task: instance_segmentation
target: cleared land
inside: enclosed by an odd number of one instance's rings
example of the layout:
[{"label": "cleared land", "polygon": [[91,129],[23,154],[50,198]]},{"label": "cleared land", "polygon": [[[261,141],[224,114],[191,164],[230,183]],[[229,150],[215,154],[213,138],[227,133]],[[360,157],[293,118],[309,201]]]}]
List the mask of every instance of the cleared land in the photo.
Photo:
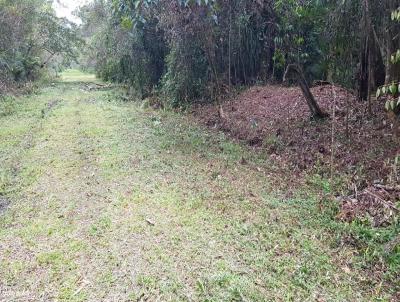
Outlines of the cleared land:
[{"label": "cleared land", "polygon": [[86,82],[93,81],[93,77],[74,72],[63,75],[64,81],[42,90],[40,94],[21,98],[0,108],[0,301],[372,301],[389,301],[389,295],[378,282],[373,282],[362,268],[362,260],[350,246],[339,245],[334,231],[329,231],[330,219],[313,197],[299,191],[290,198],[283,198],[273,192],[269,185],[268,160],[219,134],[211,134],[181,115],[141,108],[139,104],[123,102],[117,90],[88,90]]}]

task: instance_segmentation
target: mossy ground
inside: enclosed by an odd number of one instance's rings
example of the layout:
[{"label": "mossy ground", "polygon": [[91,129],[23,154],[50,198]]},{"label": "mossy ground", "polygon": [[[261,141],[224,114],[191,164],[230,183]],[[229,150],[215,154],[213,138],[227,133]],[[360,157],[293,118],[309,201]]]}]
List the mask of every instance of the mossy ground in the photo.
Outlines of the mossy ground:
[{"label": "mossy ground", "polygon": [[[352,247],[336,245],[335,233],[328,230],[329,217],[320,211],[320,206],[312,196],[282,199],[269,187],[268,160],[219,134],[211,134],[179,114],[145,109],[138,104],[119,101],[117,88],[110,91],[85,91],[83,82],[94,81],[92,76],[73,71],[63,75],[63,81],[42,90],[40,94],[16,99],[0,117],[0,198],[5,200],[0,220],[0,301],[388,301],[390,294],[366,276]],[[242,157],[246,158],[246,164],[241,163]]]}]

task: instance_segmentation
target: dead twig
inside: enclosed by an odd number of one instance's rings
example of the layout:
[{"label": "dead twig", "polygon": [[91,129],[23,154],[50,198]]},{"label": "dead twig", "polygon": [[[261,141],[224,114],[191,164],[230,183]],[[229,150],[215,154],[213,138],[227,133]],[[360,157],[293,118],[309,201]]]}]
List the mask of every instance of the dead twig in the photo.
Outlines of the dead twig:
[{"label": "dead twig", "polygon": [[368,194],[373,197],[380,201],[383,204],[397,212],[399,212],[400,210],[396,208],[396,207],[385,200],[376,194],[368,190],[365,190],[363,194]]}]

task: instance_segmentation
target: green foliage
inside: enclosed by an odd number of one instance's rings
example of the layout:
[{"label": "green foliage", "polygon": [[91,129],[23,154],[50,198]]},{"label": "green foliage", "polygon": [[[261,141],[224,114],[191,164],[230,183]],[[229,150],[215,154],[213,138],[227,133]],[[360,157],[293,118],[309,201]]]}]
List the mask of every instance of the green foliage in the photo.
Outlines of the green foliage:
[{"label": "green foliage", "polygon": [[69,62],[77,57],[79,47],[82,46],[82,42],[77,35],[77,26],[64,19],[57,18],[50,2],[43,0],[36,0],[30,1],[26,0],[8,1],[9,0],[0,2],[0,64],[2,68],[1,77],[3,81],[12,82],[34,81],[51,69],[59,69],[58,65]]},{"label": "green foliage", "polygon": [[398,8],[397,9],[392,11],[391,16],[391,20],[394,21],[400,22],[400,7]]},{"label": "green foliage", "polygon": [[[385,73],[390,73],[387,67],[388,52],[393,62],[400,60],[400,51],[390,53],[379,47],[392,41],[386,41],[385,28],[397,31],[389,25],[392,0],[385,0],[380,4],[372,1],[314,0],[310,1],[290,0],[245,1],[241,0],[209,0],[95,0],[80,10],[80,15],[83,21],[82,31],[91,49],[83,58],[84,65],[94,69],[103,79],[127,83],[143,97],[160,90],[168,102],[177,106],[191,102],[197,98],[214,97],[224,92],[226,87],[247,85],[271,80],[280,81],[288,64],[297,63],[303,67],[307,80],[327,80],[352,88],[359,88],[361,98],[365,98],[362,92],[367,90],[366,86],[368,65],[365,47],[371,47],[374,79],[373,88],[383,84]],[[375,34],[364,31],[369,20]],[[398,8],[392,12],[392,19],[397,20],[400,14]],[[371,46],[366,46],[366,41],[372,39]],[[395,38],[393,43],[397,45],[399,39]]]},{"label": "green foliage", "polygon": [[205,90],[205,86],[207,82],[207,63],[204,54],[196,45],[185,43],[185,41],[181,41],[175,44],[166,58],[167,71],[162,80],[162,89],[168,103],[174,107],[176,107],[187,104],[194,100],[203,96]]},{"label": "green foliage", "polygon": [[[385,105],[385,110],[395,112],[400,108],[400,82],[393,82],[390,84],[379,87],[376,93],[376,97],[378,98],[381,96],[386,96],[387,98]],[[400,7],[391,12],[391,20],[396,22],[400,22]],[[391,64],[400,64],[400,48],[395,53],[391,55]],[[398,40],[398,37],[393,38]]]},{"label": "green foliage", "polygon": [[400,97],[398,97],[400,90],[400,83],[395,83],[393,82],[392,84],[378,88],[376,95],[377,99],[381,96],[383,96],[387,97],[386,103],[385,104],[385,108],[387,111],[391,111],[395,112],[400,106]]},{"label": "green foliage", "polygon": [[96,0],[80,9],[79,15],[83,22],[81,29],[82,34],[85,38],[88,46],[80,59],[81,63],[86,70],[95,70],[98,76],[104,80],[123,83],[128,85],[137,92],[139,96],[144,98],[152,92],[154,88],[159,82],[164,72],[165,44],[163,36],[158,33],[158,21],[154,18],[149,17],[147,21],[139,24],[134,20],[133,15],[127,15],[126,12],[130,4],[121,2],[121,6],[116,6],[116,2]]},{"label": "green foliage", "polygon": [[344,230],[348,236],[352,236],[355,244],[357,244],[362,252],[362,256],[366,263],[370,264],[384,261],[387,265],[388,268],[386,274],[387,280],[398,278],[397,274],[400,268],[400,254],[399,243],[390,249],[385,249],[385,246],[391,245],[394,241],[398,240],[398,235],[400,231],[400,224],[398,221],[389,227],[378,229],[372,227],[367,219],[363,220],[356,220],[351,224],[344,227]]},{"label": "green foliage", "polygon": [[275,39],[276,51],[274,61],[276,67],[280,78],[282,77],[287,64],[295,62],[304,66],[305,71],[308,77],[313,79],[318,78],[324,78],[327,72],[326,67],[323,63],[324,57],[328,50],[327,43],[323,34],[325,29],[322,25],[327,17],[329,10],[329,5],[321,1],[314,1],[305,3],[297,0],[285,1],[279,0],[274,2],[275,11],[279,18],[279,23],[277,35]]},{"label": "green foliage", "polygon": [[120,0],[97,0],[81,9],[80,15],[83,20],[83,29],[93,53],[86,62],[95,62],[92,66],[103,79],[127,83],[142,95],[146,96],[157,88],[164,93],[166,100],[176,106],[190,102],[197,98],[219,95],[224,86],[250,84],[271,78],[280,81],[287,64],[298,63],[304,65],[307,76],[310,80],[327,78],[331,60],[329,56],[330,49],[326,26],[330,10],[336,4],[323,1],[304,2],[299,0],[254,2],[238,0],[229,1],[217,0],[212,1]]},{"label": "green foliage", "polygon": [[8,116],[13,114],[15,111],[16,110],[14,102],[15,100],[14,98],[10,96],[5,96],[7,97],[0,97],[0,117]]}]

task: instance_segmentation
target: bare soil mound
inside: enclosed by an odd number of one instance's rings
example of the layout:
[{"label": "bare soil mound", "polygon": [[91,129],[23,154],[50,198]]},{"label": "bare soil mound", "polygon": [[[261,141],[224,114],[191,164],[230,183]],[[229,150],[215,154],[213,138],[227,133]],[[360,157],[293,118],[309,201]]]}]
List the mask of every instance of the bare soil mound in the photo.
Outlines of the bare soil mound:
[{"label": "bare soil mound", "polygon": [[312,91],[321,108],[331,115],[327,120],[319,121],[310,119],[310,113],[300,88],[269,85],[252,87],[231,100],[224,102],[220,107],[214,104],[203,105],[194,108],[194,114],[204,125],[224,131],[233,137],[246,142],[252,146],[262,148],[276,161],[279,167],[289,168],[294,175],[316,169],[323,174],[333,171],[339,175],[347,175],[351,181],[351,185],[364,186],[372,182],[385,182],[389,177],[392,181],[398,176],[393,168],[393,159],[400,151],[399,144],[391,130],[391,122],[381,103],[375,102],[372,106],[372,114],[368,114],[368,107],[366,103],[358,101],[354,95],[347,90],[337,86],[328,85],[313,87]]}]

